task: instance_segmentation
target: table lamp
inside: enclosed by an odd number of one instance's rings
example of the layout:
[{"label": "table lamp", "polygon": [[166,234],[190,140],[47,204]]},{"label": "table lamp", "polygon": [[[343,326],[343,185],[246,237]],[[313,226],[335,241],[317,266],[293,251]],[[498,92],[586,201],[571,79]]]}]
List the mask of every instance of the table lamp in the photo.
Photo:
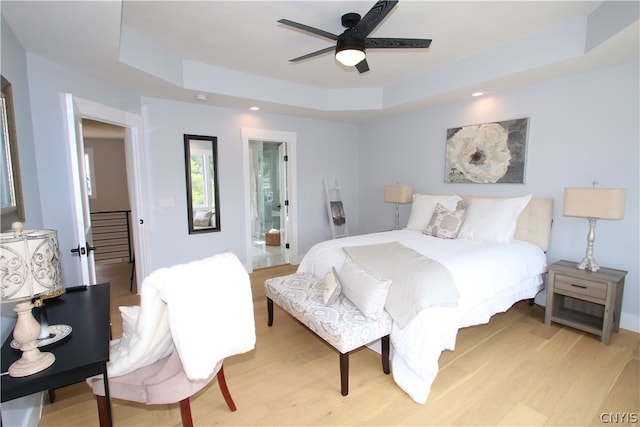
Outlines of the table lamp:
[{"label": "table lamp", "polygon": [[9,367],[8,374],[13,377],[24,377],[41,371],[52,365],[56,359],[53,353],[39,351],[37,341],[41,331],[41,326],[32,315],[33,298],[61,291],[62,287],[59,249],[56,230],[22,230],[22,223],[16,222],[12,224],[12,232],[0,234],[0,272],[1,302],[16,302],[14,310],[18,316],[13,332],[13,337],[22,352],[22,356]]},{"label": "table lamp", "polygon": [[596,188],[596,183],[594,183],[593,188],[565,188],[564,195],[563,215],[587,218],[589,222],[589,230],[587,238],[587,246],[585,258],[576,267],[583,270],[587,269],[593,272],[598,271],[599,267],[593,256],[593,250],[595,239],[595,224],[598,219],[612,219],[616,220],[624,218],[624,214],[626,194],[626,189],[612,189]]},{"label": "table lamp", "polygon": [[412,186],[408,185],[403,185],[397,184],[395,185],[384,185],[384,202],[389,203],[395,203],[395,230],[399,230],[399,203],[410,203],[412,200]]}]

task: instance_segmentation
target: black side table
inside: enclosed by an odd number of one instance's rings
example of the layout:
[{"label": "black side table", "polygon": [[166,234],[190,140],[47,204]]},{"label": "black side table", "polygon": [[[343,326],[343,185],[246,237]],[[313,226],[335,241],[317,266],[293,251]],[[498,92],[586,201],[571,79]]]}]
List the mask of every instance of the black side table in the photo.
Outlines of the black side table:
[{"label": "black side table", "polygon": [[[52,352],[56,358],[55,364],[42,371],[26,377],[18,378],[2,375],[1,380],[1,401],[4,402],[42,391],[52,390],[82,381],[89,377],[102,374],[105,381],[105,393],[107,400],[108,426],[112,425],[106,365],[109,359],[110,323],[110,285],[106,283],[93,286],[88,286],[86,290],[66,293],[59,297],[46,301],[48,319],[51,325],[63,324],[73,327],[70,335],[55,343],[42,347],[43,351]],[[1,353],[1,369],[4,374],[10,365],[21,356],[21,352],[9,346],[13,336],[9,336],[2,346]]]}]

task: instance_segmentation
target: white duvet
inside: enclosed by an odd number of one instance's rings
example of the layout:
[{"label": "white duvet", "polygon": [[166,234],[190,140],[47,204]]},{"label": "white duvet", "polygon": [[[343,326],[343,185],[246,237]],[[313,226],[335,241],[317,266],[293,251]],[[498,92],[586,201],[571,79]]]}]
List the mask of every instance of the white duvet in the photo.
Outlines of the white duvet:
[{"label": "white duvet", "polygon": [[533,297],[543,288],[542,275],[546,270],[546,256],[540,248],[530,243],[516,240],[509,243],[498,244],[464,239],[440,239],[410,230],[398,230],[350,237],[322,242],[313,246],[304,257],[298,268],[298,272],[307,272],[321,278],[333,266],[339,273],[346,256],[343,247],[388,242],[397,242],[441,263],[451,272],[459,294],[458,308],[433,307],[425,309],[403,329],[394,324],[391,335],[393,376],[395,381],[415,402],[424,404],[428,397],[432,383],[438,371],[438,360],[443,349],[454,350],[457,330],[461,327],[487,323],[492,315],[506,310],[517,301]]}]

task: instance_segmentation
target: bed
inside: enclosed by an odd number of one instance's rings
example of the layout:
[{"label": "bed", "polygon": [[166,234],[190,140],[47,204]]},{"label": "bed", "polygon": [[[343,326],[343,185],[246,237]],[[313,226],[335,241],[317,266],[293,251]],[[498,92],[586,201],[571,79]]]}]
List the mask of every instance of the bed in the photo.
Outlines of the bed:
[{"label": "bed", "polygon": [[[341,272],[354,264],[369,274],[370,283],[387,278],[392,280],[384,306],[394,320],[391,336],[393,377],[396,383],[417,403],[426,404],[432,383],[438,373],[438,359],[443,350],[454,350],[458,328],[487,323],[493,314],[508,310],[517,301],[533,298],[544,287],[543,276],[547,272],[546,251],[549,244],[553,203],[552,199],[534,199],[531,195],[509,198],[445,195],[425,195],[415,194],[410,217],[406,229],[354,236],[322,242],[313,246],[302,259],[297,271],[323,277],[332,271],[341,278]],[[436,275],[437,280],[429,280],[428,269],[412,268],[413,259],[417,264],[442,267],[451,276]],[[457,299],[451,302],[451,286]],[[437,293],[436,297],[415,292]],[[450,291],[435,291],[439,286]],[[399,295],[404,295],[405,301],[398,300]]]}]

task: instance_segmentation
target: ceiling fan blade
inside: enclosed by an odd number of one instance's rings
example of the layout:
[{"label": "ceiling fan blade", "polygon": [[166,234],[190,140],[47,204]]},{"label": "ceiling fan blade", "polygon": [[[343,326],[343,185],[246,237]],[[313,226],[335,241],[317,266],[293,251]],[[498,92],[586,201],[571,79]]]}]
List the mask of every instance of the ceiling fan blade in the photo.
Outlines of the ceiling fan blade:
[{"label": "ceiling fan blade", "polygon": [[428,48],[433,40],[429,39],[423,39],[401,38],[366,38],[365,41],[365,47],[368,48]]},{"label": "ceiling fan blade", "polygon": [[398,2],[398,0],[389,0],[385,1],[378,1],[356,25],[353,29],[356,37],[362,39],[368,36],[395,6]]},{"label": "ceiling fan blade", "polygon": [[332,46],[325,48],[305,55],[289,60],[289,62],[297,62],[313,57],[329,52],[335,52],[335,46]]},{"label": "ceiling fan blade", "polygon": [[355,65],[356,69],[360,72],[358,73],[363,73],[369,71],[369,67],[366,58],[362,60],[362,61]]},{"label": "ceiling fan blade", "polygon": [[281,19],[277,21],[277,22],[288,26],[308,32],[314,34],[333,40],[338,40],[338,36],[329,32],[312,27],[292,21],[285,19]]}]

